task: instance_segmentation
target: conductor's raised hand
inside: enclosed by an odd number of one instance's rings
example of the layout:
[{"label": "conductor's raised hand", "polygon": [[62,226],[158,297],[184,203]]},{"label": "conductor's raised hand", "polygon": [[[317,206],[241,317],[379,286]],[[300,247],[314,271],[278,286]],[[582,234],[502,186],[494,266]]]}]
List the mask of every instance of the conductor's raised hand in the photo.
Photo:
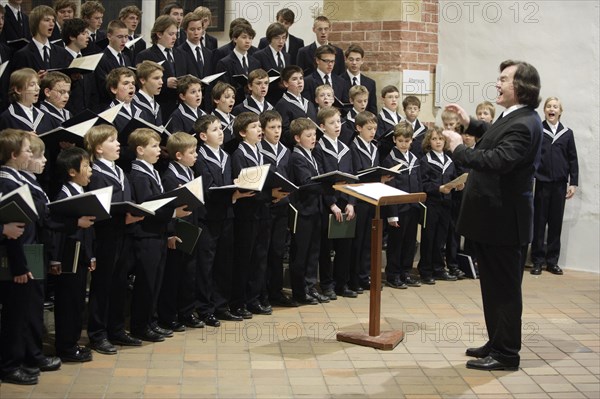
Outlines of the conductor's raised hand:
[{"label": "conductor's raised hand", "polygon": [[470,117],[468,113],[459,105],[455,103],[451,103],[446,106],[445,109],[452,112],[456,113],[458,116],[458,120],[460,124],[464,126],[465,129],[469,126],[470,122]]},{"label": "conductor's raised hand", "polygon": [[454,151],[458,145],[463,144],[462,136],[458,133],[454,131],[449,130],[445,130],[442,132],[445,137],[448,144],[449,149],[451,152],[455,152]]}]

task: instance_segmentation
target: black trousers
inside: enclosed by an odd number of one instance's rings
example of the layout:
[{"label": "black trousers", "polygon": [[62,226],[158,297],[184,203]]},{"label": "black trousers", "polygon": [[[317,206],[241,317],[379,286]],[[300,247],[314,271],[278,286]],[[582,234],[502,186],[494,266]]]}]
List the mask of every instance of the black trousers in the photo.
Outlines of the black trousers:
[{"label": "black trousers", "polygon": [[90,341],[95,342],[117,335],[125,331],[125,316],[124,312],[127,293],[127,275],[131,264],[133,244],[131,235],[106,229],[96,231],[96,269],[91,276],[90,290],[88,308],[89,316],[87,330]]},{"label": "black trousers", "polygon": [[354,241],[352,245],[352,255],[351,264],[349,272],[349,283],[351,288],[355,289],[359,287],[368,285],[370,278],[371,248],[371,223],[375,213],[373,205],[361,202],[354,206],[357,221]]},{"label": "black trousers", "polygon": [[319,263],[319,254],[321,238],[321,214],[317,214],[306,216],[298,214],[296,229],[296,233],[292,235],[290,251],[290,272],[292,291],[294,298],[303,298],[309,290],[315,288],[317,282]]},{"label": "black trousers", "polygon": [[[559,260],[561,244],[560,238],[561,236],[566,196],[567,182],[546,182],[536,181],[535,187],[534,206],[534,232],[531,250],[532,263],[536,265],[545,263],[548,265],[557,265]],[[547,237],[545,241],[546,230],[547,232]]]},{"label": "black trousers", "polygon": [[45,280],[32,280],[27,283],[30,287],[27,312],[27,322],[28,326],[25,332],[25,341],[26,349],[24,363],[28,366],[36,366],[44,359],[43,348],[44,322],[44,303],[45,295],[44,291],[45,285]]},{"label": "black trousers", "polygon": [[271,207],[270,235],[270,239],[267,260],[266,283],[266,292],[269,299],[276,299],[281,298],[283,285],[283,261],[288,233],[288,205],[277,207]]},{"label": "black trousers", "polygon": [[[322,214],[321,239],[319,261],[319,274],[321,291],[325,291],[331,289],[342,290],[348,285],[349,279],[350,265],[352,254],[352,249],[353,239],[329,239],[328,234],[329,212]],[[329,254],[332,249],[335,253],[333,263]]]},{"label": "black trousers", "polygon": [[479,243],[475,242],[475,246],[479,265],[479,270],[484,316],[489,338],[487,345],[493,358],[510,366],[518,366],[520,361],[521,336],[522,296],[521,285],[527,249],[526,245],[501,246]]},{"label": "black trousers", "polygon": [[161,285],[157,307],[157,312],[159,321],[167,323],[177,321],[179,317],[186,317],[190,315],[196,307],[195,291],[196,285],[196,254],[188,254],[179,250],[168,249],[167,253],[165,270]]},{"label": "black trousers", "polygon": [[443,273],[445,266],[444,260],[442,255],[443,249],[448,233],[450,218],[450,205],[446,206],[442,204],[428,204],[426,216],[426,226],[422,230],[420,252],[420,260],[418,264],[419,275],[423,278],[427,278],[434,277],[436,274]]},{"label": "black trousers", "polygon": [[217,311],[224,311],[229,310],[229,303],[231,299],[233,268],[233,219],[224,219],[222,220],[208,220],[199,224],[203,231],[199,238],[196,277],[196,296],[198,303],[198,313],[202,318]]},{"label": "black trousers", "polygon": [[55,317],[55,347],[58,354],[67,353],[74,350],[77,345],[80,338],[83,325],[83,316],[85,308],[85,300],[88,269],[88,265],[83,262],[79,262],[76,273],[63,273],[56,277],[54,319]]},{"label": "black trousers", "polygon": [[388,243],[386,253],[387,262],[385,270],[386,277],[389,281],[395,277],[404,278],[409,275],[413,266],[416,249],[416,239],[418,223],[420,215],[420,209],[412,207],[405,212],[400,213],[398,223],[399,227],[393,227],[388,225]]},{"label": "black trousers", "polygon": [[26,342],[25,338],[28,327],[27,323],[29,302],[31,296],[32,286],[32,280],[25,284],[17,284],[11,281],[2,281],[0,284],[0,300],[2,303],[1,316],[0,341],[0,377],[13,371],[19,368],[25,362]]},{"label": "black trousers", "polygon": [[136,277],[133,290],[131,304],[131,332],[142,332],[153,323],[159,294],[162,282],[166,259],[167,245],[167,239],[166,234],[156,237],[140,238],[138,237],[134,238],[135,270]]}]

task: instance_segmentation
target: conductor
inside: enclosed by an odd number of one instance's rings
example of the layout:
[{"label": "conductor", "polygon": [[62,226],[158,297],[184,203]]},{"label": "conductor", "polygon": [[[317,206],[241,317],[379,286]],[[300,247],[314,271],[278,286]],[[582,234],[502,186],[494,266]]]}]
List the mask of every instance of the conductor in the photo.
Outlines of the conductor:
[{"label": "conductor", "polygon": [[517,370],[520,362],[522,301],[521,285],[528,243],[532,240],[533,196],[533,178],[540,161],[542,133],[541,120],[535,110],[540,102],[540,78],[536,68],[526,62],[507,60],[499,65],[500,74],[496,83],[498,95],[496,103],[506,108],[493,125],[469,117],[465,110],[456,104],[450,104],[446,108],[456,112],[467,133],[481,138],[474,149],[467,149],[458,133],[445,131],[455,163],[471,169],[463,198],[461,210],[457,224],[457,232],[473,241],[478,259],[484,316],[489,338],[483,347],[467,349],[466,355],[478,358],[467,362],[467,368],[482,370]]}]

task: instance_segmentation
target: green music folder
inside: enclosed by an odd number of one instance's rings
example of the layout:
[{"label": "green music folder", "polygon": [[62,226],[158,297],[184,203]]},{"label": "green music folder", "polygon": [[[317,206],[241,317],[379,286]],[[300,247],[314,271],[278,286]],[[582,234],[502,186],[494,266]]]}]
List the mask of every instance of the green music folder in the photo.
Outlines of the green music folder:
[{"label": "green music folder", "polygon": [[356,216],[351,220],[347,220],[347,214],[342,214],[343,220],[342,222],[338,222],[333,214],[329,214],[328,233],[328,239],[351,238],[355,238],[356,222]]}]

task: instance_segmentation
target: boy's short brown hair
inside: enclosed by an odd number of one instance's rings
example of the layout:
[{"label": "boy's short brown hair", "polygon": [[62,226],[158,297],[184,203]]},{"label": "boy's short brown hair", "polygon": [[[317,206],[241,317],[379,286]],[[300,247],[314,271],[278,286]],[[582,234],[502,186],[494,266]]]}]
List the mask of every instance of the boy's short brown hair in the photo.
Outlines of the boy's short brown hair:
[{"label": "boy's short brown hair", "polygon": [[449,120],[454,119],[458,120],[458,115],[456,112],[446,109],[445,108],[441,115],[441,117],[442,121],[446,121]]},{"label": "boy's short brown hair", "polygon": [[278,22],[273,22],[275,23],[270,24],[267,29],[266,32],[266,38],[268,43],[270,43],[273,38],[280,35],[285,34],[286,34],[287,37],[288,32],[284,25]]},{"label": "boy's short brown hair", "polygon": [[315,51],[315,58],[316,58],[320,59],[322,55],[327,54],[333,55],[335,56],[336,55],[336,51],[334,47],[328,44],[326,45],[322,45],[318,47]]},{"label": "boy's short brown hair", "polygon": [[206,133],[208,129],[208,128],[213,122],[220,120],[216,116],[211,114],[207,114],[199,117],[194,124],[193,128],[195,133],[199,135],[201,133]]},{"label": "boy's short brown hair", "polygon": [[132,6],[127,6],[122,8],[119,12],[118,19],[122,20],[126,18],[131,14],[135,14],[137,17],[141,19],[142,15],[142,11],[136,6],[134,5],[130,5]]},{"label": "boy's short brown hair", "polygon": [[111,89],[117,89],[117,88],[122,76],[129,77],[133,77],[135,81],[136,76],[134,72],[128,68],[124,67],[120,67],[111,70],[106,77],[106,87],[108,91],[112,94]]},{"label": "boy's short brown hair", "polygon": [[360,54],[361,58],[364,58],[364,49],[360,46],[357,44],[351,44],[346,50],[344,54],[346,58],[350,55],[349,54],[353,52],[356,53]]},{"label": "boy's short brown hair", "polygon": [[181,25],[181,27],[184,31],[187,30],[188,26],[191,22],[202,21],[203,21],[204,17],[204,16],[196,12],[191,12],[186,14],[182,20]]},{"label": "boy's short brown hair", "polygon": [[321,92],[326,90],[331,91],[334,96],[334,92],[333,89],[330,85],[326,84],[322,84],[324,85],[320,85],[315,88],[315,97],[318,97]]},{"label": "boy's short brown hair", "polygon": [[227,90],[231,90],[235,94],[236,91],[234,87],[230,84],[220,81],[216,83],[211,92],[211,96],[213,100],[214,101],[218,101],[221,97]]},{"label": "boy's short brown hair", "polygon": [[52,90],[56,84],[60,82],[64,82],[68,84],[72,84],[70,77],[60,72],[56,71],[52,71],[47,73],[42,79],[40,83],[40,89],[43,93],[46,88]]},{"label": "boy's short brown hair", "polygon": [[234,39],[238,38],[241,34],[246,34],[252,38],[256,37],[256,33],[252,26],[248,24],[238,24],[233,28],[232,33],[232,39]]},{"label": "boy's short brown hair", "polygon": [[369,95],[369,91],[368,90],[365,86],[359,85],[355,85],[350,88],[349,93],[349,97],[352,101],[353,100],[359,95]]},{"label": "boy's short brown hair", "polygon": [[403,101],[402,102],[403,109],[406,110],[408,106],[412,105],[416,105],[420,110],[421,106],[421,102],[416,96],[410,95],[406,97],[405,97]]},{"label": "boy's short brown hair", "polygon": [[200,79],[195,76],[191,75],[187,75],[177,80],[177,92],[178,96],[181,94],[185,95],[185,94],[189,89],[191,85],[195,84],[199,84],[202,89],[202,83]]},{"label": "boy's short brown hair", "polygon": [[139,128],[130,133],[128,140],[128,146],[132,151],[136,152],[137,146],[145,147],[150,144],[151,140],[153,139],[159,143],[160,143],[161,139],[159,134],[155,131],[151,129],[147,128]]},{"label": "boy's short brown hair", "polygon": [[290,124],[290,133],[294,136],[300,137],[303,132],[307,130],[315,130],[316,132],[316,127],[313,121],[308,118],[303,117],[297,118],[293,120]]},{"label": "boy's short brown hair", "polygon": [[330,21],[326,16],[322,15],[316,17],[313,23],[313,27],[318,22],[325,22],[329,24],[331,27],[331,23]]},{"label": "boy's short brown hair", "polygon": [[399,137],[407,139],[412,139],[413,137],[414,130],[411,123],[408,122],[404,120],[400,122],[394,127],[393,137],[395,138],[399,138]]},{"label": "boy's short brown hair", "polygon": [[355,118],[355,125],[358,126],[362,127],[368,124],[376,124],[377,126],[377,116],[372,113],[368,111],[364,111],[358,113]]},{"label": "boy's short brown hair", "polygon": [[385,98],[386,95],[392,93],[399,93],[399,91],[397,87],[393,85],[386,85],[381,91],[381,97],[384,98]]},{"label": "boy's short brown hair", "polygon": [[30,136],[29,132],[23,130],[17,129],[12,129],[11,128],[0,131],[0,162],[4,163],[10,160],[14,154],[16,156],[20,155],[24,140],[26,139],[29,140]]},{"label": "boy's short brown hair", "polygon": [[97,1],[94,1],[90,0],[82,4],[81,9],[81,18],[86,19],[87,19],[91,18],[94,13],[99,12],[103,14],[104,14],[105,10],[105,9],[101,3]]},{"label": "boy's short brown hair", "polygon": [[251,71],[248,76],[248,85],[250,85],[257,79],[262,79],[269,78],[269,76],[267,72],[263,69],[262,68],[258,68]]},{"label": "boy's short brown hair", "polygon": [[151,30],[151,42],[155,45],[158,41],[158,33],[163,33],[172,25],[176,27],[178,26],[176,21],[168,15],[162,15],[157,18],[156,19],[154,24]]},{"label": "boy's short brown hair", "polygon": [[116,30],[121,29],[128,29],[124,22],[120,20],[116,19],[118,20],[114,20],[110,21],[107,27],[107,33],[108,33],[112,35]]},{"label": "boy's short brown hair", "polygon": [[302,68],[296,65],[289,65],[284,68],[281,72],[281,79],[283,82],[287,82],[291,78],[293,74],[298,73],[300,73],[303,77],[304,75]]},{"label": "boy's short brown hair", "polygon": [[317,115],[317,122],[319,125],[324,124],[326,120],[337,115],[341,115],[341,114],[338,108],[333,107],[329,107],[329,108],[320,109]]},{"label": "boy's short brown hair", "polygon": [[98,146],[99,146],[107,140],[112,137],[117,137],[118,133],[115,127],[111,125],[102,124],[93,127],[85,134],[84,139],[84,145],[89,154],[91,159],[94,160],[96,159],[96,150]]},{"label": "boy's short brown hair", "polygon": [[169,156],[171,160],[176,160],[176,152],[182,153],[187,150],[191,148],[196,148],[198,141],[194,136],[189,134],[185,132],[176,132],[169,137],[166,145]]},{"label": "boy's short brown hair", "polygon": [[442,132],[443,130],[440,126],[434,125],[427,130],[424,137],[422,144],[423,153],[427,153],[431,151],[431,143],[430,143],[432,135],[435,133],[442,137],[444,140],[444,144],[443,151],[447,151],[449,148],[449,144]]},{"label": "boy's short brown hair", "polygon": [[20,101],[21,95],[17,91],[21,91],[26,89],[29,82],[33,79],[37,79],[38,75],[36,71],[30,68],[21,68],[11,73],[9,81],[9,89],[8,93],[10,102],[12,103]]},{"label": "boy's short brown hair", "polygon": [[145,80],[149,79],[150,75],[156,71],[164,71],[164,68],[156,62],[148,60],[144,60],[136,66],[136,76],[138,81]]},{"label": "boy's short brown hair", "polygon": [[39,24],[43,19],[44,17],[48,16],[52,16],[56,21],[56,14],[55,10],[51,7],[44,5],[40,5],[32,9],[29,15],[29,23],[32,36],[36,36],[39,32]]},{"label": "boy's short brown hair", "polygon": [[243,18],[239,17],[241,18],[237,18],[233,19],[230,23],[229,30],[229,38],[232,39],[233,39],[233,31],[235,27],[241,24],[243,24],[247,25],[251,27],[251,25],[249,21],[247,19]]},{"label": "boy's short brown hair", "polygon": [[78,2],[77,2],[73,0],[55,0],[53,6],[54,10],[57,12],[60,10],[67,8],[71,8],[73,11],[74,16],[77,15],[78,6]]},{"label": "boy's short brown hair", "polygon": [[236,117],[233,124],[233,132],[234,136],[240,140],[244,140],[240,133],[245,132],[247,128],[250,124],[255,122],[259,122],[259,116],[252,112],[243,112]]},{"label": "boy's short brown hair", "polygon": [[295,23],[295,15],[293,11],[291,9],[287,8],[282,8],[284,9],[279,10],[276,15],[276,19],[279,20],[279,18],[281,18],[285,21],[291,24]]},{"label": "boy's short brown hair", "polygon": [[[489,101],[486,100],[477,105],[476,109],[476,113],[478,113],[481,109],[485,109],[489,110],[492,120],[494,119],[495,115],[495,108],[493,104]],[[562,110],[562,104],[561,106],[561,112]],[[550,100],[545,100],[548,101]]]},{"label": "boy's short brown hair", "polygon": [[279,120],[280,122],[282,121],[282,117],[280,113],[274,110],[269,110],[264,112],[259,115],[259,119],[261,126],[262,129],[265,129],[268,123],[274,120]]},{"label": "boy's short brown hair", "polygon": [[38,157],[42,155],[45,151],[46,146],[45,145],[44,141],[36,135],[29,133],[30,147],[33,156]]},{"label": "boy's short brown hair", "polygon": [[212,13],[211,10],[207,7],[201,6],[199,6],[195,8],[193,12],[196,14],[197,14],[203,19],[208,18],[210,23],[211,22],[212,17]]}]

